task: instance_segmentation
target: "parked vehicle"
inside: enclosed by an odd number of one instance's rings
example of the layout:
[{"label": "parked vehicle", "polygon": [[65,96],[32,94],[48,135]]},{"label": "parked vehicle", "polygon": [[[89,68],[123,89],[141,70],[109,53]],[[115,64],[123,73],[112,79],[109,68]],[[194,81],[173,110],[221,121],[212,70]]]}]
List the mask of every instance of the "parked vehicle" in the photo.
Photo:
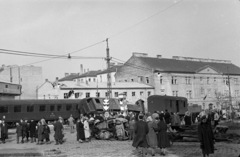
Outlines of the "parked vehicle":
[{"label": "parked vehicle", "polygon": [[174,113],[178,112],[181,116],[182,115],[187,111],[188,111],[188,103],[187,98],[183,97],[168,96],[152,95],[153,96],[149,96],[147,100],[148,102],[148,111],[152,113],[155,111],[165,111],[166,109],[170,112],[174,112]]}]

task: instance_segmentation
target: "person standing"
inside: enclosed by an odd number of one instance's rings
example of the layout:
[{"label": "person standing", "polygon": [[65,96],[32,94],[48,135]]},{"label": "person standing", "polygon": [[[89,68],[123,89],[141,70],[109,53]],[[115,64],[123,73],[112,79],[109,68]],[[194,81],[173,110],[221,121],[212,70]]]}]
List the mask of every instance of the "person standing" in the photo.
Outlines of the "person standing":
[{"label": "person standing", "polygon": [[29,129],[30,133],[31,143],[35,142],[36,140],[36,125],[37,125],[35,121],[32,119],[29,125]]},{"label": "person standing", "polygon": [[83,117],[80,119],[79,118],[76,125],[77,131],[77,142],[78,140],[81,144],[85,139],[84,130]]},{"label": "person standing", "polygon": [[171,121],[170,122],[171,116],[167,109],[165,111],[164,117],[166,124],[169,124]]},{"label": "person standing", "polygon": [[136,123],[135,128],[134,132],[135,130],[135,135],[132,145],[134,147],[137,149],[140,147],[142,147],[142,151],[139,152],[143,154],[144,155],[146,155],[147,151],[146,149],[148,146],[147,139],[147,135],[149,131],[147,123],[144,120],[143,122],[144,115],[140,114],[138,117],[138,121]]},{"label": "person standing", "polygon": [[208,124],[212,122],[208,120],[207,119],[207,118],[204,114],[201,118],[201,121],[199,125],[198,126],[198,135],[200,143],[200,148],[202,149],[203,157],[209,156],[209,154],[213,154],[214,152],[214,137],[213,132],[211,126],[211,124]]},{"label": "person standing", "polygon": [[219,120],[219,116],[217,112],[217,110],[214,115],[214,126],[215,128],[218,124]]},{"label": "person standing", "polygon": [[41,121],[39,121],[38,124],[37,132],[38,136],[38,140],[37,144],[42,144],[43,142],[43,137],[44,139],[43,134],[43,126]]},{"label": "person standing", "polygon": [[25,136],[26,138],[27,136],[27,129],[28,131],[27,127],[27,123],[21,119],[20,122],[21,122],[22,130],[22,143],[24,143]]},{"label": "person standing", "polygon": [[85,116],[84,119],[84,124],[83,122],[84,126],[84,130],[85,140],[88,141],[89,141],[90,135],[90,130],[87,116]]},{"label": "person standing", "polygon": [[8,133],[8,129],[7,125],[6,125],[4,120],[3,119],[1,126],[1,132],[2,142],[5,143],[5,139],[6,139]]},{"label": "person standing", "polygon": [[45,141],[46,139],[46,144],[49,144],[50,142],[50,138],[49,133],[50,135],[50,129],[46,122],[44,120],[43,127],[43,134]]},{"label": "person standing", "polygon": [[133,116],[129,122],[129,140],[133,140],[135,135],[134,129],[135,127],[135,120]]},{"label": "person standing", "polygon": [[188,110],[185,114],[184,119],[184,120],[186,126],[191,126],[192,122],[190,113]]},{"label": "person standing", "polygon": [[156,148],[158,143],[156,134],[154,130],[154,123],[152,118],[150,117],[152,116],[149,116],[146,121],[147,122],[149,131],[147,135],[147,139],[148,145],[151,149],[151,152],[152,156],[155,156],[155,150]]},{"label": "person standing", "polygon": [[71,114],[68,120],[68,121],[70,128],[70,133],[74,133],[74,119]]},{"label": "person standing", "polygon": [[158,118],[160,119],[159,124],[158,122],[158,127],[156,129],[154,128],[155,131],[158,131],[158,137],[157,135],[158,142],[158,146],[161,150],[161,154],[164,155],[166,154],[166,148],[169,147],[170,147],[170,143],[167,132],[167,128],[168,128],[166,123],[164,121],[163,117]]},{"label": "person standing", "polygon": [[56,142],[56,145],[61,144],[62,144],[63,140],[63,131],[62,133],[63,129],[63,125],[60,117],[59,120],[55,123],[54,128],[55,133],[54,137]]},{"label": "person standing", "polygon": [[17,136],[16,134],[17,144],[19,144],[19,139],[22,135],[22,126],[18,123],[16,123],[16,132]]}]

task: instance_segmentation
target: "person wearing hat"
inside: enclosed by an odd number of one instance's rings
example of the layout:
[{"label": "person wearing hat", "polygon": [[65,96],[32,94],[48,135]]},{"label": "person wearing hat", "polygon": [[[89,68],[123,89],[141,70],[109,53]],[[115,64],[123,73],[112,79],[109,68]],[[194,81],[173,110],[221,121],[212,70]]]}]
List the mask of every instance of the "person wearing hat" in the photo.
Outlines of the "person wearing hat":
[{"label": "person wearing hat", "polygon": [[200,148],[202,149],[203,157],[207,157],[210,155],[208,154],[213,154],[214,152],[214,137],[213,132],[206,115],[204,115],[201,117],[201,121],[199,125],[198,126],[198,135],[200,143]]}]

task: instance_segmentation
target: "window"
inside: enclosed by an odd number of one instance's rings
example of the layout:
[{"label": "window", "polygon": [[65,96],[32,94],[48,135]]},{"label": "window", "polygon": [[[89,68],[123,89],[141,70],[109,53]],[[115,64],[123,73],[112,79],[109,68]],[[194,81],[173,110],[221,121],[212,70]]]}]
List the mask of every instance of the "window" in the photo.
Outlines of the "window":
[{"label": "window", "polygon": [[208,91],[208,97],[211,97],[211,88],[209,88]]},{"label": "window", "polygon": [[93,78],[93,81],[96,82],[96,80],[97,79]]},{"label": "window", "polygon": [[88,91],[86,94],[86,98],[90,97],[90,93]]},{"label": "window", "polygon": [[96,97],[100,97],[100,92],[96,92]]},{"label": "window", "polygon": [[127,82],[127,80],[124,81]]},{"label": "window", "polygon": [[185,77],[186,84],[191,84],[191,77]]},{"label": "window", "polygon": [[14,112],[21,112],[21,105],[15,105],[14,108]]},{"label": "window", "polygon": [[91,78],[89,78],[88,81],[91,82]]},{"label": "window", "polygon": [[149,84],[149,77],[146,77],[146,83]]},{"label": "window", "polygon": [[176,76],[172,76],[172,84],[177,84],[177,77]]},{"label": "window", "polygon": [[175,96],[175,91],[172,91],[172,96]]},{"label": "window", "polygon": [[143,82],[143,77],[142,76],[138,76],[138,82],[141,83]]},{"label": "window", "polygon": [[50,106],[50,110],[51,112],[55,111],[55,106],[53,105]]},{"label": "window", "polygon": [[108,97],[108,92],[105,92],[105,96]]},{"label": "window", "polygon": [[116,92],[114,93],[115,97],[118,97],[118,92]]},{"label": "window", "polygon": [[204,95],[205,93],[204,87],[203,89],[201,86],[201,95]]},{"label": "window", "polygon": [[140,94],[140,96],[143,96],[143,91],[141,91]]},{"label": "window", "polygon": [[131,82],[134,82],[134,79],[131,79]]},{"label": "window", "polygon": [[34,105],[28,105],[27,108],[27,112],[34,112]]},{"label": "window", "polygon": [[178,96],[178,91],[176,91],[176,96]]},{"label": "window", "polygon": [[191,99],[192,97],[192,91],[191,90],[187,90],[186,95],[188,99]]},{"label": "window", "polygon": [[62,109],[62,105],[57,105],[57,111],[61,111]]},{"label": "window", "polygon": [[8,88],[8,85],[5,85],[5,88]]},{"label": "window", "polygon": [[73,105],[69,104],[67,105],[66,106],[66,111],[71,111],[72,110],[72,106]]},{"label": "window", "polygon": [[239,95],[239,90],[235,90],[235,97],[238,97]]},{"label": "window", "polygon": [[79,93],[75,93],[75,98],[79,98]]},{"label": "window", "polygon": [[226,85],[228,85],[228,78],[223,78],[223,83]]},{"label": "window", "polygon": [[135,92],[132,92],[132,96],[135,96]]},{"label": "window", "polygon": [[46,105],[40,105],[39,107],[39,111],[42,112],[46,111]]},{"label": "window", "polygon": [[214,77],[214,83],[218,82],[216,81],[216,77]]},{"label": "window", "polygon": [[127,92],[124,92],[124,95],[127,96]]},{"label": "window", "polygon": [[210,84],[210,80],[209,79],[211,78],[207,77],[207,84]]},{"label": "window", "polygon": [[151,91],[148,91],[148,96],[152,95],[151,94]]},{"label": "window", "polygon": [[161,75],[160,78],[160,84],[163,84],[163,79]]},{"label": "window", "polygon": [[0,106],[0,113],[8,113],[8,106]]},{"label": "window", "polygon": [[67,99],[68,97],[68,93],[64,93],[64,99]]},{"label": "window", "polygon": [[200,77],[200,84],[203,84],[203,79],[204,78]]},{"label": "window", "polygon": [[238,85],[238,78],[234,78],[234,84],[237,85]]}]

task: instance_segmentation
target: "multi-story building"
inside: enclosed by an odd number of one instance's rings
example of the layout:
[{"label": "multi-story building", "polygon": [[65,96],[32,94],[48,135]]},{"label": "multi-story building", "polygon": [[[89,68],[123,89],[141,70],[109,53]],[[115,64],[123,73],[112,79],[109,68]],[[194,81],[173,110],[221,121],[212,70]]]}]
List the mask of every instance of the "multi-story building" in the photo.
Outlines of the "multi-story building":
[{"label": "multi-story building", "polygon": [[[9,82],[1,81],[0,79],[0,100],[10,100],[15,99],[15,96],[20,96],[21,94],[21,85],[17,84],[14,84]],[[0,112],[2,112],[1,110],[3,109],[1,107]]]},{"label": "multi-story building", "polygon": [[0,79],[4,81],[11,82],[9,83],[17,84],[21,85],[22,89],[21,90],[22,93],[18,99],[35,99],[36,97],[36,96],[35,92],[38,85],[41,84],[42,80],[42,69],[41,67],[31,66],[21,66],[13,65],[11,66],[2,66],[1,70],[0,71]]},{"label": "multi-story building", "polygon": [[98,82],[107,82],[108,77],[107,79],[108,72],[111,76],[111,82],[116,82],[115,80],[115,76],[116,72],[120,69],[122,65],[116,65],[112,66],[110,69],[106,69],[102,71],[97,74],[97,78]]},{"label": "multi-story building", "polygon": [[[234,107],[239,107],[240,93],[239,95],[240,87],[240,68],[233,64],[229,61],[224,60],[204,59],[199,58],[179,57],[176,56],[171,59],[163,58],[158,54],[156,58],[148,57],[148,55],[144,53],[133,53],[132,57],[122,66],[116,74],[116,82],[137,82],[146,84],[154,87],[154,94],[161,95],[182,96],[188,98],[189,104],[194,106],[199,105],[204,109],[211,107],[216,108],[229,104],[231,99]],[[230,88],[231,92],[228,92]]]},{"label": "multi-story building", "polygon": [[[107,97],[108,92],[107,83],[99,82],[94,82],[77,84],[76,82],[71,81],[67,81],[59,82],[59,86],[53,86],[55,85],[47,80],[46,80],[38,90],[38,99],[80,99],[88,97]],[[139,100],[143,100],[141,101],[147,102],[147,97],[153,94],[154,92],[154,88],[148,85],[142,84],[135,82],[131,83],[127,82],[128,83],[122,82],[114,82],[116,83],[112,83],[112,87],[111,89],[113,98],[118,98],[120,94],[122,94],[126,96],[128,102],[134,103]],[[70,95],[68,94],[72,92],[72,90],[74,94]],[[144,104],[147,105],[146,103]]]}]

